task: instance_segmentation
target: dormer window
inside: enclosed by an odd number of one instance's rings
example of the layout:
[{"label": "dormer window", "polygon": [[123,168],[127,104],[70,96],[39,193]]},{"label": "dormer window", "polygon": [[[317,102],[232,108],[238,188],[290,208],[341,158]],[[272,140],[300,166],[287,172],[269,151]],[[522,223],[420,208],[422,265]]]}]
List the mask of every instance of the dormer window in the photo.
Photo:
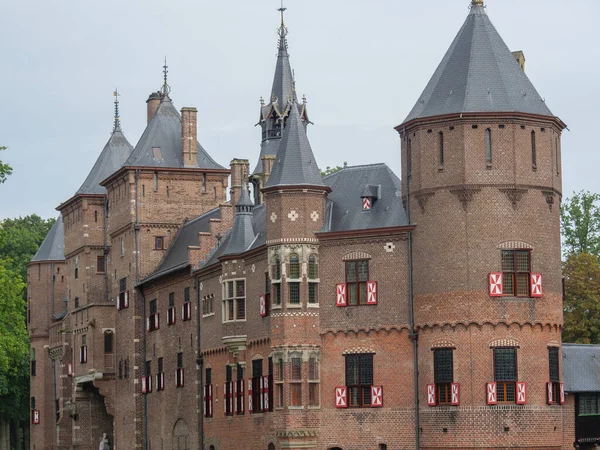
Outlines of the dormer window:
[{"label": "dormer window", "polygon": [[363,211],[369,211],[373,208],[374,204],[377,200],[381,198],[381,185],[366,185],[363,190],[362,195],[361,193],[362,207]]}]

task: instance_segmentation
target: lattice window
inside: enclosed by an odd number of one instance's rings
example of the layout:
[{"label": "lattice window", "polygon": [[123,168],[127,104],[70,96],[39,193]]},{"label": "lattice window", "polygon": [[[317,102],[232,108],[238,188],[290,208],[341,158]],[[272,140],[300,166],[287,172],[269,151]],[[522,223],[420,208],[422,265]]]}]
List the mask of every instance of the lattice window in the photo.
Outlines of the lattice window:
[{"label": "lattice window", "polygon": [[246,315],[245,304],[245,280],[231,280],[223,283],[223,321],[245,320]]},{"label": "lattice window", "polygon": [[290,406],[302,406],[302,360],[300,356],[294,356],[290,358],[290,370],[291,374],[290,383]]},{"label": "lattice window", "polygon": [[319,406],[320,402],[319,393],[319,361],[314,355],[309,358],[308,372],[309,390],[309,406]]},{"label": "lattice window", "polygon": [[311,255],[309,258],[308,265],[308,303],[313,304],[318,303],[318,282],[316,281],[318,278],[318,269],[317,260],[315,255]]},{"label": "lattice window", "polygon": [[289,287],[289,300],[290,304],[299,304],[300,302],[300,283],[296,282],[290,282],[288,283]]},{"label": "lattice window", "polygon": [[529,296],[530,274],[531,261],[530,260],[530,250],[503,250],[501,254],[501,264],[503,275],[503,291],[505,296],[520,296],[525,297]]},{"label": "lattice window", "polygon": [[453,381],[453,349],[434,349],[434,381],[436,386],[437,400],[437,404],[451,404],[451,384]]},{"label": "lattice window", "polygon": [[581,393],[578,397],[578,406],[577,413],[579,416],[586,415],[600,415],[600,394],[596,393]]},{"label": "lattice window", "polygon": [[517,369],[516,348],[493,348],[494,364],[494,375],[497,386],[498,402],[515,402],[515,392],[517,377]]},{"label": "lattice window", "polygon": [[371,387],[373,383],[373,354],[350,354],[345,356],[346,382],[348,390],[348,403],[350,407],[371,407]]},{"label": "lattice window", "polygon": [[356,261],[346,261],[346,279],[348,302],[349,305],[353,305],[366,304],[367,300],[367,282],[369,278],[369,260],[358,260]]}]

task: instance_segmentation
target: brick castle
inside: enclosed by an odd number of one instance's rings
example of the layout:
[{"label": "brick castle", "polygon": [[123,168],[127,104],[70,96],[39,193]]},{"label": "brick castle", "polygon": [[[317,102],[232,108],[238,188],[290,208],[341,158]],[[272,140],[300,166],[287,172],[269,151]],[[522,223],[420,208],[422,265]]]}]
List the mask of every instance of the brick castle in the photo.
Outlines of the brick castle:
[{"label": "brick castle", "polygon": [[31,342],[31,449],[96,449],[104,436],[112,449],[298,450],[403,449],[567,449],[574,445],[574,400],[563,388],[561,352],[562,303],[559,207],[561,196],[561,133],[565,126],[548,108],[524,72],[523,53],[511,53],[488,18],[481,0],[474,0],[464,24],[407,118],[397,127],[402,151],[401,179],[384,164],[349,166],[323,177],[317,165],[321,149],[312,149],[307,134],[309,118],[305,99],[298,99],[291,69],[282,7],[276,68],[270,97],[260,106],[261,150],[252,172],[248,159],[235,159],[225,169],[199,144],[195,108],[175,109],[167,81],[147,99],[148,126],[134,147],[123,136],[117,106],[112,135],[78,192],[58,206],[60,217],[28,267],[28,311]]}]

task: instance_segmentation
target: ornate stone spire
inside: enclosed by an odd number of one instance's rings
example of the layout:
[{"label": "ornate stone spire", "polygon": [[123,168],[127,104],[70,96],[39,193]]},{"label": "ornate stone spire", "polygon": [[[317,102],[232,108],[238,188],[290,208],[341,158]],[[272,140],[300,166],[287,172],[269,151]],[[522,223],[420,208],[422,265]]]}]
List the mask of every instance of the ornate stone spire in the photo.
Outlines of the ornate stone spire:
[{"label": "ornate stone spire", "polygon": [[115,114],[114,115],[114,123],[113,132],[119,131],[123,131],[121,129],[120,121],[119,106],[119,102],[118,98],[120,95],[116,87],[115,90],[113,94],[115,98],[114,101]]}]

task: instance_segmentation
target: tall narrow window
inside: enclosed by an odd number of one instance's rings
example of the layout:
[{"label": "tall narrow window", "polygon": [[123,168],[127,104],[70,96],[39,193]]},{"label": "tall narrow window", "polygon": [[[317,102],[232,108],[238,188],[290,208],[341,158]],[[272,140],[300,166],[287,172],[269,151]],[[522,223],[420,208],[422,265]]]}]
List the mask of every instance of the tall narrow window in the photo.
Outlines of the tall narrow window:
[{"label": "tall narrow window", "polygon": [[355,305],[366,304],[367,298],[367,283],[369,275],[369,260],[359,260],[355,261],[346,261],[346,278],[347,292],[349,301],[348,305]]},{"label": "tall narrow window", "polygon": [[104,333],[104,353],[107,354],[112,354],[113,352],[113,333],[110,331],[108,331]]},{"label": "tall narrow window", "polygon": [[548,347],[549,371],[549,379],[552,384],[552,388],[553,398],[557,402],[560,397],[560,383],[559,360],[559,347]]},{"label": "tall narrow window", "polygon": [[559,175],[560,173],[560,147],[559,149],[560,142],[558,137],[556,137],[555,140],[555,146],[556,170],[556,174]]},{"label": "tall narrow window", "polygon": [[94,211],[94,221],[97,222],[98,222],[98,211],[96,211],[98,210]]},{"label": "tall narrow window", "polygon": [[310,255],[308,263],[308,286],[309,290],[308,294],[308,304],[314,304],[318,303],[318,272],[317,259],[315,255]]},{"label": "tall narrow window", "polygon": [[352,354],[346,356],[345,366],[346,372],[346,384],[348,391],[348,406],[353,407],[371,407],[371,387],[373,383],[373,354]]},{"label": "tall narrow window", "polygon": [[105,257],[104,255],[100,255],[98,256],[97,257],[97,273],[104,273],[105,271]]},{"label": "tall narrow window", "polygon": [[35,348],[32,347],[30,350],[31,364],[31,376],[36,376],[36,357]]},{"label": "tall narrow window", "polygon": [[300,281],[296,281],[300,279],[300,265],[299,256],[296,254],[291,254],[289,262],[289,277],[290,281],[288,282],[289,288],[289,302],[292,304],[300,304]]},{"label": "tall narrow window", "polygon": [[203,173],[202,176],[202,192],[204,195],[207,191],[207,184],[206,173]]},{"label": "tall narrow window", "polygon": [[121,256],[123,257],[125,254],[125,244],[124,237],[121,237]]},{"label": "tall narrow window", "polygon": [[407,139],[407,159],[406,163],[407,171],[407,176],[411,176],[412,162],[412,150],[411,148],[412,144],[411,139]]},{"label": "tall narrow window", "polygon": [[253,412],[263,412],[262,404],[262,399],[261,384],[263,372],[262,369],[262,359],[256,359],[252,361],[252,396]]},{"label": "tall narrow window", "polygon": [[184,376],[183,357],[183,353],[178,351],[177,356],[177,360],[176,381],[176,387],[183,387],[184,385]]},{"label": "tall narrow window", "polygon": [[501,263],[503,275],[503,291],[505,296],[512,296],[525,297],[529,296],[530,265],[530,250],[503,250]]},{"label": "tall narrow window", "polygon": [[487,128],[485,132],[486,146],[486,163],[487,167],[491,167],[492,163],[492,144],[491,129]]},{"label": "tall narrow window", "polygon": [[158,190],[158,172],[154,172],[154,191],[157,192]]},{"label": "tall narrow window", "polygon": [[497,390],[498,402],[515,402],[515,387],[517,379],[517,367],[516,348],[493,348],[494,370],[494,378],[497,384]]},{"label": "tall narrow window", "polygon": [[232,372],[232,368],[228,363],[226,366],[226,373],[225,382],[226,380],[225,389],[225,415],[230,416],[228,415],[233,415],[233,401],[231,401],[233,394],[233,388],[232,383],[233,379]]},{"label": "tall narrow window", "polygon": [[453,381],[453,349],[434,349],[434,380],[436,387],[436,396],[438,404],[451,404],[451,384]]},{"label": "tall narrow window", "polygon": [[282,357],[277,360],[277,378],[275,383],[277,392],[277,407],[283,408],[284,404],[284,388],[283,384],[284,378],[284,362]]},{"label": "tall narrow window", "polygon": [[319,395],[319,381],[320,377],[319,372],[319,361],[314,355],[309,358],[308,376],[309,388],[309,406],[315,407],[319,406],[320,402]]},{"label": "tall narrow window", "polygon": [[290,382],[290,406],[302,406],[302,361],[301,356],[297,355],[290,358],[291,373]]},{"label": "tall narrow window", "polygon": [[536,138],[535,131],[531,131],[531,147],[532,165],[532,169],[537,169],[537,163],[536,142]]},{"label": "tall narrow window", "polygon": [[77,279],[78,279],[79,271],[79,260],[78,256],[76,256],[74,262],[74,278]]},{"label": "tall narrow window", "polygon": [[223,322],[239,320],[245,320],[245,280],[232,280],[223,282]]},{"label": "tall narrow window", "polygon": [[439,169],[443,169],[444,167],[444,137],[443,132],[439,131]]},{"label": "tall narrow window", "polygon": [[236,385],[236,410],[238,415],[244,414],[244,367],[238,363],[236,367],[237,376]]},{"label": "tall narrow window", "polygon": [[281,261],[278,255],[277,257],[276,255],[273,267],[273,274],[274,276],[272,281],[273,295],[273,304],[278,306],[281,305]]}]

